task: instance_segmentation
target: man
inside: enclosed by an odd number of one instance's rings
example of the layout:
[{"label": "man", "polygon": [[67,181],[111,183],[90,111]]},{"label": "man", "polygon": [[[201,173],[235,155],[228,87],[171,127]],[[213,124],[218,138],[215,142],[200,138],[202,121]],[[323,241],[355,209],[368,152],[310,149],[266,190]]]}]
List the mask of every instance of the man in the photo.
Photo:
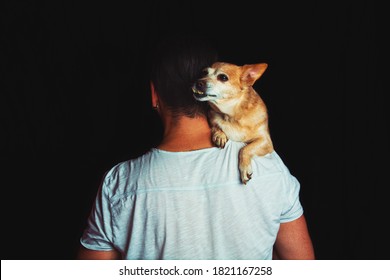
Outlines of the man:
[{"label": "man", "polygon": [[174,37],[157,46],[152,60],[151,77],[151,93],[152,105],[160,116],[164,127],[163,139],[159,145],[140,157],[117,164],[107,173],[101,186],[82,238],[78,259],[295,259],[314,259],[313,248],[299,199],[299,182],[290,173],[276,152],[253,159],[253,177],[246,186],[241,183],[238,168],[238,152],[244,144],[229,140],[223,150],[213,145],[207,117],[207,105],[194,99],[192,95],[191,86],[203,68],[217,61],[217,54],[209,45],[193,37]]}]

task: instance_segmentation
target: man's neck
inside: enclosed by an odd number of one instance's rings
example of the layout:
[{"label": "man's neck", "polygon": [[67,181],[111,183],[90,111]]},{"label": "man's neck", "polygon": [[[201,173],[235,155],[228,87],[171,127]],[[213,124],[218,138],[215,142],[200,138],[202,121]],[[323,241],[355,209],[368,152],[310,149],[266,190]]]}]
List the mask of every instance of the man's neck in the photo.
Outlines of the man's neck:
[{"label": "man's neck", "polygon": [[211,133],[209,125],[206,117],[201,117],[191,118],[183,116],[177,119],[167,118],[163,121],[164,125],[164,134],[163,138],[161,142],[157,148],[164,150],[176,152],[183,151],[187,151],[196,150],[213,147],[214,146],[211,140]]}]

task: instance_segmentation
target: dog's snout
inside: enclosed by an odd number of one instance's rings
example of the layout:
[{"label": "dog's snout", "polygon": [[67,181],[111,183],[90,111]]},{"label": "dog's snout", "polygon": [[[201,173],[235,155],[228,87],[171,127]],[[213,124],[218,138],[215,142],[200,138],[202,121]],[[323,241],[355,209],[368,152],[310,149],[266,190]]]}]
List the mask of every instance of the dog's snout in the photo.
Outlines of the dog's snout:
[{"label": "dog's snout", "polygon": [[203,98],[207,96],[208,96],[208,92],[207,94],[208,88],[207,81],[203,79],[198,79],[200,80],[195,81],[192,87],[192,90],[194,94],[194,97],[200,100],[199,98]]},{"label": "dog's snout", "polygon": [[205,81],[199,80],[197,82],[196,80],[195,86],[198,91],[203,92],[205,91],[206,85]]}]

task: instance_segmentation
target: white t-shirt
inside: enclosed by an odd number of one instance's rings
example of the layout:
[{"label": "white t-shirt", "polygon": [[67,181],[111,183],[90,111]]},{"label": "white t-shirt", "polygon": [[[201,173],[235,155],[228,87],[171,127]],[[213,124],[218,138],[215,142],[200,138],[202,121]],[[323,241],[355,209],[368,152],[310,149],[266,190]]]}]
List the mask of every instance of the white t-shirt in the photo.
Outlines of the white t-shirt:
[{"label": "white t-shirt", "polygon": [[86,228],[80,241],[83,246],[89,249],[105,251],[115,249],[119,251],[124,259],[180,259],[184,260],[195,259],[272,259],[272,251],[280,224],[297,219],[304,213],[299,198],[300,185],[296,178],[292,176],[276,152],[260,157],[253,158],[253,178],[244,186],[240,181],[238,166],[238,151],[245,144],[229,140],[224,148],[210,148],[185,152],[169,152],[153,148],[145,154],[137,158],[117,164],[106,175],[100,188]]}]

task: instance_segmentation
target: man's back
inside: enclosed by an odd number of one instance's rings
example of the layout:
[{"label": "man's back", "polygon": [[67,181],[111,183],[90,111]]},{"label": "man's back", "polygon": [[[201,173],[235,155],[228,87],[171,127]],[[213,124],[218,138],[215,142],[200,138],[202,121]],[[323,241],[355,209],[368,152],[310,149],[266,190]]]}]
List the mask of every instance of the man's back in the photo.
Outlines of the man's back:
[{"label": "man's back", "polygon": [[300,217],[303,212],[299,199],[299,183],[290,173],[275,151],[267,156],[255,158],[253,163],[254,171],[252,179],[247,185],[243,185],[240,181],[237,165],[239,149],[245,144],[229,141],[224,149],[210,148],[184,152],[170,152],[154,148],[141,157],[118,164],[107,173],[90,218],[88,222],[88,226],[81,240],[86,248],[94,250],[118,250],[124,259],[271,259],[273,246],[281,223],[291,221]]}]

